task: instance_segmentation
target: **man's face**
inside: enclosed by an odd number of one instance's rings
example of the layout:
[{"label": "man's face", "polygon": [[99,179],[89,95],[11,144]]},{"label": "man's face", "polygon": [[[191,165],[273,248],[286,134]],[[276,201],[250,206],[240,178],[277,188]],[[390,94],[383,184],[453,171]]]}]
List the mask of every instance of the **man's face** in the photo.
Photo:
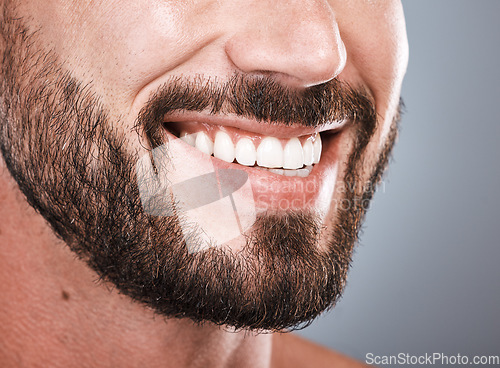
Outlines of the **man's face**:
[{"label": "man's face", "polygon": [[167,316],[192,319],[243,328],[277,330],[307,322],[334,304],[341,294],[363,215],[383,170],[396,135],[400,88],[407,61],[407,43],[400,1],[301,0],[297,1],[170,1],[32,1],[4,2],[0,34],[2,61],[0,79],[0,147],[7,166],[29,201],[44,217],[62,239],[105,280],[114,284],[121,292]]}]

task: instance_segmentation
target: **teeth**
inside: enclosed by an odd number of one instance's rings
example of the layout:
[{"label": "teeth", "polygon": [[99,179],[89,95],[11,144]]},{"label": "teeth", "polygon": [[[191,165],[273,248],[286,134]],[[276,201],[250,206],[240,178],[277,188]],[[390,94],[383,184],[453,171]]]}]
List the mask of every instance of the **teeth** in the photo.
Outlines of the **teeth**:
[{"label": "teeth", "polygon": [[214,149],[214,145],[213,143],[206,133],[202,132],[198,132],[196,135],[195,146],[197,149],[209,155],[212,155]]},{"label": "teeth", "polygon": [[296,170],[290,169],[261,169],[264,170],[268,170],[268,171],[278,175],[282,175],[292,177],[290,176],[306,177],[310,174],[312,170],[312,166],[310,165],[300,169]]},{"label": "teeth", "polygon": [[280,175],[284,175],[284,170],[282,169],[269,169],[269,171],[275,174]]},{"label": "teeth", "polygon": [[215,157],[228,162],[233,162],[235,158],[235,151],[233,143],[229,135],[222,131],[218,131],[215,138],[214,149],[213,149]]},{"label": "teeth", "polygon": [[304,155],[302,146],[298,138],[291,138],[287,143],[284,148],[283,155],[284,159],[283,168],[288,169],[298,169],[303,167],[304,163]]},{"label": "teeth", "polygon": [[307,167],[302,169],[297,170],[297,176],[302,177],[306,177],[310,174],[311,170],[310,166],[308,169]]},{"label": "teeth", "polygon": [[261,142],[257,150],[257,164],[260,166],[270,168],[279,168],[283,167],[283,149],[280,140],[274,137],[265,137]]},{"label": "teeth", "polygon": [[196,134],[190,134],[184,131],[180,133],[180,139],[184,141],[186,143],[194,147],[195,146]]},{"label": "teeth", "polygon": [[304,143],[303,147],[304,161],[304,165],[312,165],[314,160],[314,149],[312,139],[308,138]]},{"label": "teeth", "polygon": [[290,138],[283,149],[280,139],[273,137],[264,137],[256,150],[254,143],[251,139],[244,137],[239,139],[235,147],[230,136],[226,132],[221,130],[216,133],[215,142],[212,141],[206,132],[202,131],[195,133],[188,133],[183,130],[180,134],[180,139],[208,155],[212,155],[227,162],[232,162],[236,159],[239,164],[247,166],[254,166],[256,161],[258,166],[270,169],[269,171],[279,175],[304,177],[309,175],[313,164],[319,163],[321,157],[322,143],[320,135],[313,136],[306,139],[302,145],[298,138]]},{"label": "teeth", "polygon": [[254,166],[256,159],[256,151],[254,143],[248,138],[241,138],[236,145],[235,151],[236,161],[240,164],[247,166]]},{"label": "teeth", "polygon": [[313,145],[313,163],[315,164],[319,163],[321,157],[322,145],[321,138],[319,134],[318,134],[315,139]]}]

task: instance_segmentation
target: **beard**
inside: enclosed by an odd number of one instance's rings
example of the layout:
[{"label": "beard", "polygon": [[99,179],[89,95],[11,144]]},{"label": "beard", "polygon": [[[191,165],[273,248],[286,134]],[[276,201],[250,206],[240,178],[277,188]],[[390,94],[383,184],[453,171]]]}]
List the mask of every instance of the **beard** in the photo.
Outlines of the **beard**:
[{"label": "beard", "polygon": [[[259,215],[246,235],[246,246],[237,253],[225,248],[211,248],[194,254],[188,251],[178,216],[154,216],[146,212],[141,203],[135,168],[140,154],[130,152],[130,145],[124,133],[116,129],[117,124],[90,85],[84,85],[73,77],[50,51],[45,51],[20,21],[5,13],[0,32],[5,41],[0,88],[0,149],[9,171],[28,201],[46,220],[60,238],[106,282],[112,283],[118,291],[151,308],[160,315],[259,331],[274,331],[303,327],[324,311],[332,307],[342,294],[353,251],[368,202],[388,160],[396,135],[396,120],[385,146],[371,172],[370,185],[359,185],[366,148],[375,131],[376,113],[368,94],[361,88],[355,89],[336,80],[301,91],[295,91],[281,85],[269,77],[234,76],[222,85],[207,82],[202,76],[193,81],[177,78],[161,87],[139,113],[135,129],[148,143],[148,150],[164,144],[161,133],[163,117],[170,112],[208,110],[212,113],[233,113],[268,124],[318,126],[333,120],[349,119],[356,128],[356,135],[346,165],[344,180],[346,188],[358,188],[346,192],[341,203],[349,203],[333,214],[333,227],[325,232],[320,217],[311,211],[292,211],[266,212]],[[325,237],[326,251],[318,247],[319,237]]]}]

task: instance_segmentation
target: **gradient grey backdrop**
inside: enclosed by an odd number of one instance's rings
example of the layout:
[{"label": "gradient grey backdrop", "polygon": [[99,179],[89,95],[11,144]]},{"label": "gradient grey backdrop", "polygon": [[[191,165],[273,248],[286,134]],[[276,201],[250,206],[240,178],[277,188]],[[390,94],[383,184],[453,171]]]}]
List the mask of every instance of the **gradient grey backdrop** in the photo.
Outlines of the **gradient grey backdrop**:
[{"label": "gradient grey backdrop", "polygon": [[360,245],[357,250],[345,295],[337,307],[299,334],[361,360],[370,352],[377,355],[405,353],[416,354],[434,353],[480,355],[500,355],[500,162],[500,0],[405,0],[404,4],[410,48],[410,61],[402,92],[407,108],[392,165],[369,211]]}]

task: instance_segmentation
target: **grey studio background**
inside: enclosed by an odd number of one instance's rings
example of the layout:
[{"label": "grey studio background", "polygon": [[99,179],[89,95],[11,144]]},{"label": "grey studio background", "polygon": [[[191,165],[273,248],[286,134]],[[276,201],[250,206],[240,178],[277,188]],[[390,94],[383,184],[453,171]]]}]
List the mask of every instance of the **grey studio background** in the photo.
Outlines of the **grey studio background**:
[{"label": "grey studio background", "polygon": [[337,307],[300,332],[303,336],[363,361],[367,353],[379,355],[406,353],[418,355],[436,353],[470,355],[500,355],[500,161],[500,0],[405,0],[404,4],[410,48],[410,61],[403,89],[403,95],[407,108],[393,161],[385,180],[385,190],[378,192],[370,209],[348,282],[347,290]]}]

